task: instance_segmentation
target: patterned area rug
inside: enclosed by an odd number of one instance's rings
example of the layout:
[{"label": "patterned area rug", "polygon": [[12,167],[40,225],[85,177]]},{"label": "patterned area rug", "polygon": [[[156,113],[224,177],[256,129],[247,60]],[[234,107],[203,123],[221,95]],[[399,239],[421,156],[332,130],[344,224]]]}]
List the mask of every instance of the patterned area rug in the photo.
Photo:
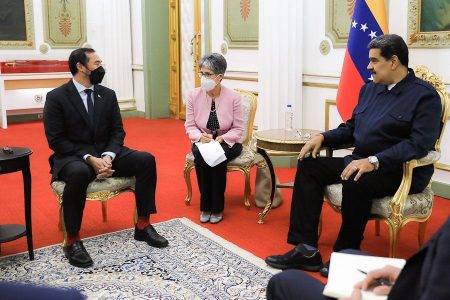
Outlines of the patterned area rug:
[{"label": "patterned area rug", "polygon": [[60,245],[49,246],[35,251],[35,261],[29,261],[27,253],[19,254],[0,258],[0,280],[17,281],[64,288],[75,287],[90,299],[239,299],[264,299],[268,281],[275,271],[267,267],[263,260],[226,241],[204,228],[185,218],[155,224],[158,231],[170,241],[169,247],[162,249],[153,248],[133,239],[134,228],[86,239],[84,243],[94,261],[94,266],[85,270],[70,266],[64,256]]}]

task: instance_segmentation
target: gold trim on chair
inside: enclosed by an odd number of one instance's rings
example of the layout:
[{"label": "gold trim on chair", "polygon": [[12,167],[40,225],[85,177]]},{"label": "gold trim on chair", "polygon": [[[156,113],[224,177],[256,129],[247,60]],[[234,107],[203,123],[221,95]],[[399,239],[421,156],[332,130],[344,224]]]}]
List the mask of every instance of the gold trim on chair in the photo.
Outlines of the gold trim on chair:
[{"label": "gold trim on chair", "polygon": [[[107,222],[107,201],[125,192],[135,192],[135,177],[112,177],[99,181],[95,180],[89,184],[87,191],[86,200],[91,201],[100,201],[102,204],[102,218],[103,222]],[[65,186],[65,182],[61,181],[55,181],[50,185],[57,199],[60,206],[60,212],[59,227],[64,233],[63,247],[66,243],[67,235],[65,228],[63,215],[64,215],[62,204],[63,200],[63,193]],[[137,221],[137,212],[135,208],[134,220],[135,224]]]},{"label": "gold trim on chair", "polygon": [[[239,171],[239,172],[243,173],[245,179],[244,196],[244,203],[247,208],[251,207],[249,199],[251,190],[250,185],[250,170],[255,165],[254,158],[254,153],[250,146],[253,135],[253,126],[257,105],[257,99],[254,94],[243,90],[235,90],[241,93],[244,102],[244,96],[249,100],[249,110],[247,113],[248,118],[245,118],[247,123],[244,129],[244,139],[242,143],[243,149],[239,156],[228,163],[227,168],[227,172]],[[185,204],[189,206],[192,196],[192,186],[190,176],[191,171],[195,168],[194,161],[194,157],[191,151],[186,157],[186,161],[184,169],[184,176],[187,187],[187,195],[185,198]]]}]

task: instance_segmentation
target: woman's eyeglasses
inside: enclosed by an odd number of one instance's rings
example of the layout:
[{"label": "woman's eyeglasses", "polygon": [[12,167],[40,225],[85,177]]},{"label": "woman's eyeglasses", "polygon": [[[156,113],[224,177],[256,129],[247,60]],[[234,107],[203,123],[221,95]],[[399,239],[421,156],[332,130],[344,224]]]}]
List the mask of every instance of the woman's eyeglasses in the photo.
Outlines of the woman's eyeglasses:
[{"label": "woman's eyeglasses", "polygon": [[215,74],[207,73],[199,72],[197,73],[199,78],[206,77],[204,78],[214,79],[221,74]]}]

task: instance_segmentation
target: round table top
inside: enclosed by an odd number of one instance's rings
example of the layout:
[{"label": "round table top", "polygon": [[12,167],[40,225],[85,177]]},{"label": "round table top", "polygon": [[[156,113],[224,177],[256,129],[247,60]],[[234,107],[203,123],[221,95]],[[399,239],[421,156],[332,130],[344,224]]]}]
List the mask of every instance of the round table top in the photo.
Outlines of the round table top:
[{"label": "round table top", "polygon": [[0,147],[0,161],[5,161],[28,156],[33,153],[31,149],[23,147],[10,147],[13,151],[13,153],[9,154],[3,152],[3,147],[4,146]]},{"label": "round table top", "polygon": [[290,130],[282,129],[270,129],[268,130],[263,130],[255,132],[255,137],[257,140],[269,142],[273,143],[288,144],[303,144],[307,142],[313,136],[321,132],[322,131],[310,129],[294,129]]},{"label": "round table top", "polygon": [[256,143],[256,147],[265,151],[270,155],[284,155],[289,156],[298,154],[301,150],[305,143],[311,139],[311,137],[321,132],[322,131],[317,130],[307,129],[294,129],[290,130],[282,129],[271,129],[269,130],[263,130],[255,132]]}]

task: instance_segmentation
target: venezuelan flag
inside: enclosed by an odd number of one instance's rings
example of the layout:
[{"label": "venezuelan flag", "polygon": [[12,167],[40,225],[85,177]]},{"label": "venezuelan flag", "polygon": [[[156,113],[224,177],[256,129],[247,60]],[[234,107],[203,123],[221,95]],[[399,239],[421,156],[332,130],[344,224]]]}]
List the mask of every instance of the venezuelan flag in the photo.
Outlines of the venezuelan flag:
[{"label": "venezuelan flag", "polygon": [[387,19],[384,0],[356,0],[354,11],[351,23],[348,41],[338,89],[336,102],[339,113],[343,121],[350,119],[354,108],[356,106],[360,89],[363,84],[371,79],[371,75],[367,68],[369,61],[368,56],[369,50],[367,47],[370,41],[376,37],[388,33]]}]

